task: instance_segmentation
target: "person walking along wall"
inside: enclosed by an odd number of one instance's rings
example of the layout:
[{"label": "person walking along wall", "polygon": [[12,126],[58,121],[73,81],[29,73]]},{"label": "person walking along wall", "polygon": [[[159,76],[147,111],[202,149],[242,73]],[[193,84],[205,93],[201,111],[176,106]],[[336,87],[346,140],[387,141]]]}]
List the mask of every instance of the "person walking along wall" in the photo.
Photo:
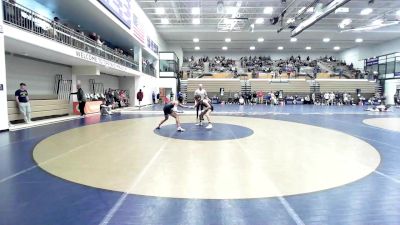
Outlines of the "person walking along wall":
[{"label": "person walking along wall", "polygon": [[137,94],[137,99],[139,102],[139,110],[141,107],[141,101],[143,100],[143,96],[144,96],[142,91],[141,88]]},{"label": "person walking along wall", "polygon": [[75,94],[77,95],[77,99],[78,99],[80,115],[83,116],[87,115],[86,114],[84,108],[85,110],[86,101],[86,97],[84,92],[82,88],[81,89],[81,84],[77,84],[77,92],[71,93],[72,95]]}]

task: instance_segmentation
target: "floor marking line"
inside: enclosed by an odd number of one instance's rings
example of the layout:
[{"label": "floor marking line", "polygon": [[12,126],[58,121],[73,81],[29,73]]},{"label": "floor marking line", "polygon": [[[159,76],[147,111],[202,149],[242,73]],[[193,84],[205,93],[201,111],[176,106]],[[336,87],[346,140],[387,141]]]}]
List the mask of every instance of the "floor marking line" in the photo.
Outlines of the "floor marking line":
[{"label": "floor marking line", "polygon": [[[358,126],[368,128],[376,129],[381,131],[392,132],[398,133],[398,131],[389,130],[389,129],[382,128],[367,124],[362,121],[366,120],[368,119],[363,119],[361,122],[361,124],[355,124]],[[332,120],[336,121],[347,124],[345,122],[340,120],[334,119],[330,118],[332,119],[328,119],[328,120]],[[397,117],[383,117],[386,118],[399,118]],[[381,119],[380,117],[379,119]]]},{"label": "floor marking line", "polygon": [[0,184],[13,178],[25,173],[30,171],[36,168],[37,166],[38,165],[33,165],[35,166],[32,166],[26,169],[20,171],[16,173],[4,178],[0,180]]},{"label": "floor marking line", "polygon": [[[400,150],[400,148],[399,148],[396,146],[391,145],[377,140],[363,137],[358,135],[350,134],[351,135],[360,139],[367,140],[375,142],[386,145],[393,148],[398,149]],[[400,180],[393,177],[377,170],[375,170],[371,172],[374,173],[375,173],[388,179],[396,183],[399,183],[400,185]],[[344,122],[339,120],[333,119],[329,119],[327,120],[335,121],[347,124],[347,123]],[[366,166],[359,163],[358,164],[359,166],[366,167]],[[361,125],[356,124],[356,125],[360,126],[364,127]],[[342,158],[345,160],[348,160],[344,158]],[[364,125],[367,127],[369,126]],[[340,132],[342,132],[341,130]],[[378,152],[379,154],[379,151]]]},{"label": "floor marking line", "polygon": [[400,147],[395,146],[390,144],[384,143],[386,142],[379,141],[375,139],[368,138],[357,135],[352,135],[355,137],[362,139],[371,141],[376,142],[381,144],[386,145],[392,148],[400,150]]},{"label": "floor marking line", "polygon": [[[397,179],[391,176],[377,170],[374,170],[373,173],[375,173],[388,179],[396,183],[400,183],[400,180]],[[350,134],[353,135],[355,137],[362,139],[371,141],[380,143],[396,149],[400,149],[396,146],[391,145],[374,139],[366,138],[358,135]],[[336,121],[344,123],[344,122],[339,120],[333,119],[327,119],[329,120]],[[365,167],[365,165],[358,165]],[[360,125],[356,124],[359,126],[362,126]]]},{"label": "floor marking line", "polygon": [[384,177],[393,181],[393,182],[398,183],[400,184],[400,180],[399,180],[395,178],[393,178],[393,177],[379,171],[376,170],[374,171],[373,172]]},{"label": "floor marking line", "polygon": [[[81,149],[83,147],[87,145],[97,141],[97,140],[105,138],[114,134],[114,133],[124,131],[122,130],[127,129],[129,128],[124,128],[124,129],[120,129],[117,131],[111,132],[106,135],[102,136],[104,137],[94,139],[77,147],[75,147],[71,149],[68,151],[42,162],[28,168],[22,170],[7,177],[3,178],[0,180],[0,184],[4,182],[14,178],[25,173],[42,166],[46,164],[62,157],[66,155]],[[39,142],[39,143],[44,140],[47,138],[45,138]],[[56,134],[63,133],[61,132],[60,132]],[[32,152],[33,153],[34,149]]]},{"label": "floor marking line", "polygon": [[280,196],[278,197],[281,203],[284,207],[288,213],[290,215],[297,225],[305,225],[305,224],[298,214],[296,212],[291,206],[287,200],[284,197]]},{"label": "floor marking line", "polygon": [[[278,195],[279,196],[277,196],[280,202],[283,206],[289,215],[297,225],[306,225],[297,213],[291,206],[287,200],[285,199],[280,191],[274,183],[275,182],[271,182],[272,180],[267,177],[267,179],[269,179],[275,190]],[[247,153],[247,151],[239,140],[238,140],[236,136],[234,140],[236,142],[245,153],[248,159],[252,160]],[[233,133],[231,129],[229,129],[231,133],[235,136],[234,131]]]},{"label": "floor marking line", "polygon": [[[64,117],[62,117],[54,119],[45,120],[33,121],[32,123],[28,124],[23,124],[11,125],[9,128],[10,131],[16,131],[26,129],[33,128],[50,125],[56,124],[64,122],[72,121],[73,120],[82,119],[81,117],[77,116],[71,116],[63,118]],[[94,116],[92,115],[91,115],[87,117]]]},{"label": "floor marking line", "polygon": [[152,158],[143,169],[137,177],[133,180],[132,184],[121,196],[113,206],[103,218],[99,225],[106,225],[108,224],[125,201],[127,197],[139,183],[147,172],[148,170],[163,151],[168,143],[170,142],[172,135],[171,135],[168,140],[164,142],[164,143]]},{"label": "floor marking line", "polygon": [[[389,144],[386,143],[378,140],[365,137],[354,134],[350,134],[340,130],[338,131],[343,132],[345,133],[361,139],[368,140],[379,143],[385,145],[386,145],[393,148],[400,150],[400,147]],[[347,126],[348,124],[342,121],[335,119],[326,119],[329,120],[334,121],[346,124]],[[324,128],[331,129],[331,128],[324,127]],[[356,125],[361,126],[361,125],[356,124]],[[367,127],[371,127],[369,126],[364,126]],[[335,130],[337,130],[336,128]]]}]

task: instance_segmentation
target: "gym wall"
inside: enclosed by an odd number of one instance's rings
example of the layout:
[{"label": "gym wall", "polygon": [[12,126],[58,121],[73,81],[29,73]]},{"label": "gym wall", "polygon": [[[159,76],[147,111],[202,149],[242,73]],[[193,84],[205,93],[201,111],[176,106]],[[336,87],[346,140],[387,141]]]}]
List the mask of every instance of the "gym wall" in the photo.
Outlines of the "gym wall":
[{"label": "gym wall", "polygon": [[23,82],[27,84],[28,90],[30,95],[52,95],[54,90],[55,74],[62,74],[64,79],[71,79],[71,68],[70,66],[58,64],[17,55],[6,54],[6,77],[8,89],[7,92],[8,95],[13,95],[15,91],[19,88],[19,84]]}]

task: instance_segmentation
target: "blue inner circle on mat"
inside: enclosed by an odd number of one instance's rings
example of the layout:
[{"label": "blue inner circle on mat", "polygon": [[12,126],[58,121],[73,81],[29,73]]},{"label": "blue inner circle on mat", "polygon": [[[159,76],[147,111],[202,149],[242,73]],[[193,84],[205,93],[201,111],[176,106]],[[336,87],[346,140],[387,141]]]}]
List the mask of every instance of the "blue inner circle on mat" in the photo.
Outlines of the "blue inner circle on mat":
[{"label": "blue inner circle on mat", "polygon": [[253,130],[246,127],[237,125],[221,123],[213,123],[213,129],[206,129],[207,123],[202,126],[196,126],[195,123],[182,123],[181,127],[185,129],[185,132],[177,132],[175,124],[173,124],[162,126],[160,130],[155,130],[154,132],[159,135],[166,137],[177,139],[190,140],[210,141],[227,140],[238,139],[247,137],[253,134]]}]

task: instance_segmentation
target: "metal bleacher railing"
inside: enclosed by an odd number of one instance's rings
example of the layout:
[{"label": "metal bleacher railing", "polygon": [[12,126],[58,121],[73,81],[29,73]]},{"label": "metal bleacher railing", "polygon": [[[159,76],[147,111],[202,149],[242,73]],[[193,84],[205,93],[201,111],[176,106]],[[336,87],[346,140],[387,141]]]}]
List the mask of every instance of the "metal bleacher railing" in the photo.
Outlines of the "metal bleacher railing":
[{"label": "metal bleacher railing", "polygon": [[52,40],[97,56],[116,63],[126,67],[138,70],[138,64],[135,62],[133,57],[118,53],[117,53],[112,49],[103,44],[100,44],[81,33],[76,32],[76,31],[57,22],[51,20],[23,6],[16,3],[12,3],[2,0],[3,5],[4,23]]}]

